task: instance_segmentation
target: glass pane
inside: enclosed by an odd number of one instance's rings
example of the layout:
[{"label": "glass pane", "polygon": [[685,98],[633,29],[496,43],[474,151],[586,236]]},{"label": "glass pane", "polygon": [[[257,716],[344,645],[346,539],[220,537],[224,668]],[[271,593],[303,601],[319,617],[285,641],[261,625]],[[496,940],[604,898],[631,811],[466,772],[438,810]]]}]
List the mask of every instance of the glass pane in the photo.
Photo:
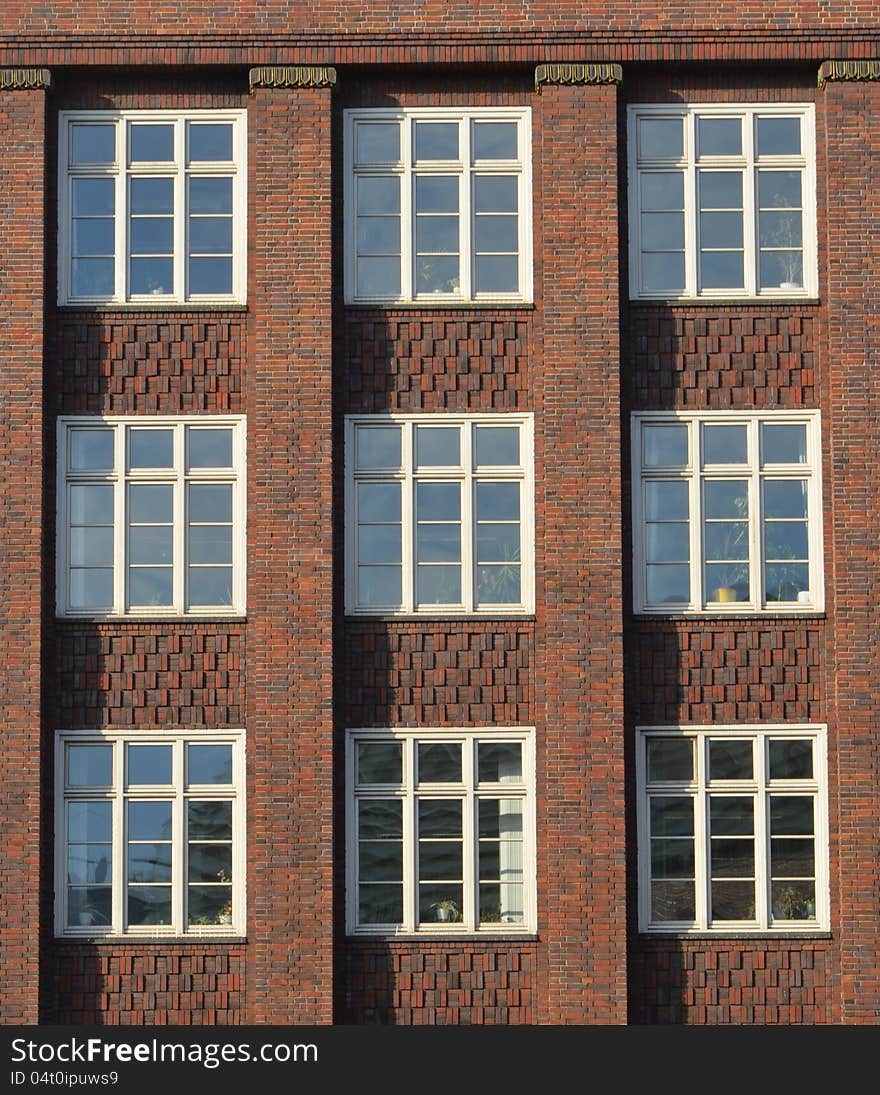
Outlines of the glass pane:
[{"label": "glass pane", "polygon": [[358,468],[399,468],[401,464],[401,430],[399,426],[388,426],[386,427],[358,427],[356,433],[357,464]]},{"label": "glass pane", "polygon": [[357,221],[357,250],[359,255],[372,254],[380,254],[398,255],[401,249],[400,228],[400,216],[366,216],[360,215]]},{"label": "glass pane", "polygon": [[197,484],[190,484],[188,490],[189,522],[232,522],[232,486],[228,484],[207,485]]},{"label": "glass pane", "polygon": [[100,218],[73,218],[72,223],[72,255],[77,256],[113,256],[115,248],[115,223],[112,217]]},{"label": "glass pane", "polygon": [[127,813],[128,839],[140,841],[166,841],[172,838],[172,803],[168,801],[129,801]]},{"label": "glass pane", "polygon": [[[692,739],[676,738],[648,737],[646,741],[647,755],[647,778],[649,782],[662,781],[689,781],[693,779],[694,771],[694,744]],[[652,802],[667,802],[680,800],[653,799]]]},{"label": "glass pane", "polygon": [[677,212],[643,212],[641,216],[641,247],[645,250],[684,250],[684,214]]},{"label": "glass pane", "polygon": [[171,218],[148,217],[132,219],[129,226],[129,245],[131,254],[136,255],[170,255],[173,251],[173,223]]},{"label": "glass pane", "polygon": [[396,176],[371,176],[358,179],[358,214],[400,214],[400,179]]},{"label": "glass pane", "polygon": [[700,251],[700,283],[702,288],[742,288],[744,284],[743,265],[743,255],[739,252],[718,252]]},{"label": "glass pane", "polygon": [[646,425],[642,427],[643,445],[643,461],[645,466],[686,466],[688,462],[688,427],[684,425]]},{"label": "glass pane", "polygon": [[232,160],[233,138],[233,125],[226,123],[198,123],[190,122],[188,126],[189,151],[189,162],[227,162]]},{"label": "glass pane", "polygon": [[360,885],[358,890],[359,912],[359,924],[400,924],[403,918],[403,908],[402,885],[376,884],[372,885]]},{"label": "glass pane", "polygon": [[784,208],[792,208],[799,209],[802,205],[802,176],[800,171],[759,171],[758,176],[758,193],[759,207],[763,209]]},{"label": "glass pane", "polygon": [[[768,602],[798,602],[809,603],[809,568],[807,563],[768,563],[765,567],[765,576],[766,598]],[[806,594],[802,599],[801,593]]]},{"label": "glass pane", "polygon": [[420,213],[457,213],[459,206],[459,179],[454,176],[423,176],[415,176],[415,212]]},{"label": "glass pane", "polygon": [[698,155],[702,157],[740,155],[742,151],[742,118],[697,117]]},{"label": "glass pane", "polygon": [[640,177],[641,208],[646,211],[679,210],[684,209],[684,176],[682,171],[671,171],[669,172],[641,172]]},{"label": "glass pane", "polygon": [[472,132],[473,137],[472,154],[474,160],[513,160],[517,158],[517,124],[513,122],[474,122]]},{"label": "glass pane", "polygon": [[765,558],[769,560],[786,560],[799,559],[803,560],[808,558],[808,538],[806,521],[766,521],[764,530],[765,548]]},{"label": "glass pane", "polygon": [[385,783],[398,784],[402,782],[402,771],[403,753],[402,744],[398,742],[358,742],[357,747],[357,783],[362,784],[381,784]]},{"label": "glass pane", "polygon": [[461,566],[439,565],[428,565],[417,567],[417,601],[419,605],[430,604],[461,604]]},{"label": "glass pane", "polygon": [[689,516],[688,495],[688,483],[682,479],[673,481],[650,481],[645,483],[645,506],[647,520],[687,521]]},{"label": "glass pane", "polygon": [[232,564],[232,527],[227,525],[200,525],[188,527],[189,560],[191,564]]},{"label": "glass pane", "polygon": [[800,211],[782,212],[766,211],[759,214],[759,245],[763,248],[782,248],[790,250],[801,248],[803,243],[802,220],[802,215]]},{"label": "glass pane", "polygon": [[475,262],[474,291],[480,293],[510,293],[517,292],[519,288],[519,261],[517,255],[476,255]]},{"label": "glass pane", "polygon": [[803,480],[764,480],[764,518],[796,518],[805,519],[807,515],[807,482]]},{"label": "glass pane", "polygon": [[661,524],[649,523],[646,527],[646,556],[648,563],[677,563],[689,561],[689,528],[686,522]]},{"label": "glass pane", "polygon": [[705,248],[734,248],[741,249],[743,245],[743,215],[739,212],[702,212],[699,217],[700,235],[700,247]]},{"label": "glass pane", "polygon": [[704,580],[708,603],[730,603],[749,600],[750,594],[749,574],[747,565],[730,563],[706,564]]},{"label": "glass pane", "polygon": [[754,878],[754,840],[733,840],[725,838],[711,840],[711,869],[713,878],[726,878],[737,877]]},{"label": "glass pane", "polygon": [[171,881],[172,845],[168,843],[129,843],[127,851],[127,876],[130,883],[162,883]]},{"label": "glass pane", "polygon": [[114,293],[115,273],[115,264],[113,259],[73,259],[72,264],[72,293],[76,296],[110,296]]},{"label": "glass pane", "polygon": [[107,886],[90,886],[88,887],[69,887],[67,899],[67,923],[72,926],[109,926],[111,922],[111,888]]},{"label": "glass pane", "polygon": [[134,215],[150,215],[173,214],[173,196],[174,180],[169,178],[134,177],[130,179],[130,212]]},{"label": "glass pane", "polygon": [[171,923],[171,886],[138,886],[128,888],[127,920],[130,925],[166,925]]},{"label": "glass pane", "polygon": [[115,181],[111,178],[73,178],[72,183],[72,210],[74,217],[93,216],[112,217],[115,211]]},{"label": "glass pane", "polygon": [[188,881],[195,882],[223,883],[232,880],[232,844],[200,844],[190,843],[188,847]]},{"label": "glass pane", "polygon": [[359,525],[357,536],[357,558],[360,563],[400,563],[402,556],[402,532],[400,524],[378,525]]},{"label": "glass pane", "polygon": [[71,485],[70,490],[70,520],[72,524],[99,525],[113,525],[113,486],[109,484],[88,484],[86,485]]},{"label": "glass pane", "polygon": [[375,521],[384,523],[401,521],[401,485],[393,481],[392,483],[359,483],[357,489],[358,517],[361,522]]},{"label": "glass pane", "polygon": [[109,568],[101,569],[93,568],[91,569],[71,569],[69,584],[69,604],[71,609],[100,609],[111,608],[114,602],[113,571]]},{"label": "glass pane", "polygon": [[806,464],[807,455],[806,425],[797,424],[778,424],[762,423],[761,430],[762,456],[763,464]]},{"label": "glass pane", "polygon": [[758,156],[771,155],[799,155],[801,151],[800,118],[791,117],[759,116],[756,120],[756,152]]},{"label": "glass pane", "polygon": [[127,777],[129,785],[169,785],[172,781],[172,747],[168,745],[138,745],[128,744],[127,749]]},{"label": "glass pane", "polygon": [[132,294],[138,295],[153,294],[157,295],[171,293],[173,289],[173,268],[171,259],[157,258],[132,258],[130,262],[130,289]]},{"label": "glass pane", "polygon": [[754,831],[754,800],[750,797],[729,797],[714,795],[710,797],[710,828],[712,835],[734,836],[739,835],[752,835]]},{"label": "glass pane", "polygon": [[771,888],[772,914],[774,919],[789,920],[816,920],[815,883],[811,881],[772,881]]},{"label": "glass pane", "polygon": [[459,156],[459,125],[455,122],[418,122],[414,124],[415,160],[457,160]]},{"label": "glass pane", "polygon": [[232,602],[232,567],[189,567],[187,574],[187,597],[189,606],[230,606]]},{"label": "glass pane", "polygon": [[675,252],[642,253],[642,285],[644,290],[652,292],[682,292],[685,286],[685,271],[684,254]]},{"label": "glass pane", "polygon": [[691,796],[661,796],[651,795],[650,800],[650,828],[652,837],[671,836],[692,836],[694,832],[694,803]]},{"label": "glass pane", "polygon": [[651,886],[651,919],[655,922],[689,922],[695,920],[695,888],[693,882],[671,881],[652,881]]},{"label": "glass pane", "polygon": [[203,258],[193,258],[188,261],[188,282],[190,294],[228,294],[232,292],[232,259],[219,257]]},{"label": "glass pane", "polygon": [[379,841],[375,842],[361,841],[358,848],[359,880],[372,882],[401,881],[403,877],[403,864],[402,843],[398,841]]},{"label": "glass pane", "polygon": [[459,224],[458,216],[416,216],[416,250],[420,253],[440,253],[457,254],[459,247],[459,238],[458,234]]},{"label": "glass pane", "polygon": [[358,123],[356,127],[356,159],[362,163],[392,163],[400,160],[400,126],[398,122],[384,122],[382,123]]},{"label": "glass pane", "polygon": [[715,780],[753,779],[753,741],[739,741],[724,739],[712,739],[709,743],[709,779]]},{"label": "glass pane", "polygon": [[771,844],[771,875],[775,878],[812,878],[815,873],[814,841],[812,837],[800,839],[772,839]]},{"label": "glass pane", "polygon": [[232,783],[232,746],[228,744],[214,744],[194,745],[187,745],[187,779],[189,785],[209,785],[222,784],[227,785]]},{"label": "glass pane", "polygon": [[706,558],[710,560],[747,560],[749,555],[748,534],[748,527],[747,522],[717,521],[711,524],[707,524],[704,531],[704,538]]},{"label": "glass pane", "polygon": [[461,527],[457,524],[419,524],[417,532],[417,559],[421,562],[458,562],[461,558]]},{"label": "glass pane", "polygon": [[516,176],[475,176],[474,181],[474,213],[516,213],[518,208],[518,181]]},{"label": "glass pane", "polygon": [[495,923],[524,923],[524,898],[522,885],[514,883],[481,883],[479,887],[479,916],[480,924]]},{"label": "glass pane", "polygon": [[452,923],[461,921],[462,895],[462,886],[449,882],[438,884],[419,885],[419,922],[447,922]]},{"label": "glass pane", "polygon": [[812,835],[814,831],[813,797],[809,796],[786,796],[772,795],[770,802],[770,831],[772,836],[787,835]]},{"label": "glass pane", "polygon": [[[416,457],[418,466],[457,466],[461,463],[460,448],[461,432],[459,428],[416,427]],[[443,484],[444,490],[454,491],[457,499],[458,486]],[[420,489],[426,485],[420,485]]]},{"label": "glass pane", "polygon": [[456,483],[448,483],[418,482],[416,488],[418,520],[423,521],[458,521],[460,517],[460,485]]},{"label": "glass pane", "polygon": [[416,291],[423,293],[447,293],[456,292],[460,287],[459,266],[459,257],[434,256],[419,256],[416,261]]},{"label": "glass pane", "polygon": [[401,567],[393,566],[358,566],[358,602],[365,607],[378,606],[398,607],[402,601],[401,593],[402,585]]},{"label": "glass pane", "polygon": [[216,217],[203,216],[199,217],[190,217],[188,225],[189,238],[188,245],[188,251],[193,254],[223,255],[232,253],[232,218],[227,216]]},{"label": "glass pane", "polygon": [[430,742],[418,742],[418,779],[419,783],[434,782],[462,782],[462,747],[460,743]]},{"label": "glass pane", "polygon": [[164,607],[172,604],[172,568],[161,567],[139,568],[129,567],[128,592],[130,605],[144,607]]},{"label": "glass pane", "polygon": [[400,294],[400,258],[359,258],[357,264],[357,291],[359,295],[368,296],[395,296]]},{"label": "glass pane", "polygon": [[495,523],[491,524],[477,523],[476,556],[478,562],[482,563],[519,561],[520,525],[515,523]]},{"label": "glass pane", "polygon": [[187,887],[187,914],[189,925],[232,924],[232,891],[230,886],[220,885],[207,886],[191,885]]},{"label": "glass pane", "polygon": [[228,801],[197,801],[191,800],[188,804],[188,840],[232,840],[232,803]]},{"label": "glass pane", "polygon": [[813,744],[811,740],[799,740],[783,739],[769,742],[769,774],[771,780],[784,779],[811,779],[813,775]]},{"label": "glass pane", "polygon": [[521,600],[521,573],[519,563],[512,561],[498,565],[479,565],[477,572],[477,588],[476,597],[478,605],[495,604],[518,604]]},{"label": "glass pane", "polygon": [[639,158],[657,159],[680,158],[683,154],[683,118],[657,118],[641,117],[638,122]]},{"label": "glass pane", "polygon": [[799,251],[762,251],[760,255],[760,288],[768,288],[797,289],[803,287],[803,254]]},{"label": "glass pane", "polygon": [[70,126],[71,143],[70,162],[74,164],[108,164],[115,162],[115,140],[116,126],[112,124],[89,124],[79,123]]},{"label": "glass pane", "polygon": [[520,450],[519,445],[520,431],[518,427],[477,426],[474,431],[475,441],[475,467],[518,466],[520,462]]},{"label": "glass pane", "polygon": [[713,881],[711,888],[711,920],[755,920],[755,887],[753,881]]},{"label": "glass pane", "polygon": [[715,209],[742,209],[742,189],[743,177],[741,171],[710,171],[702,170],[698,172],[700,205],[700,210]]},{"label": "glass pane", "polygon": [[191,177],[188,182],[189,214],[232,214],[232,179],[228,177]]},{"label": "glass pane", "polygon": [[457,800],[438,799],[434,800],[421,798],[418,803],[418,831],[420,837],[449,838],[459,838],[462,834],[462,802]]},{"label": "glass pane", "polygon": [[695,863],[694,840],[690,839],[652,839],[651,844],[651,878],[694,879]]},{"label": "glass pane", "polygon": [[478,832],[481,840],[488,839],[504,840],[521,839],[523,831],[523,803],[521,799],[490,799],[480,798],[478,810]]},{"label": "glass pane", "polygon": [[67,782],[69,787],[107,787],[113,785],[113,745],[67,745]]},{"label": "glass pane", "polygon": [[747,462],[747,428],[743,426],[730,426],[704,425],[702,429],[703,451],[703,464],[742,464]]},{"label": "glass pane", "polygon": [[518,483],[487,482],[477,482],[476,487],[476,516],[479,521],[519,521],[520,515],[519,497],[520,487]]},{"label": "glass pane", "polygon": [[667,564],[657,565],[649,564],[646,569],[646,596],[648,604],[659,604],[688,603],[690,599],[690,568],[688,564]]},{"label": "glass pane", "polygon": [[225,428],[191,428],[187,429],[188,464],[189,468],[223,468],[232,467],[233,429]]},{"label": "glass pane", "polygon": [[111,882],[112,870],[112,847],[111,843],[89,844],[76,844],[70,843],[68,847],[67,866],[67,879],[69,883],[82,885],[90,883],[105,884]]},{"label": "glass pane", "polygon": [[506,840],[482,840],[479,845],[479,877],[481,882],[489,880],[504,880],[508,882],[521,882],[523,873],[522,866],[522,843],[520,838]]},{"label": "glass pane", "polygon": [[[173,466],[173,443],[174,433],[170,428],[161,430],[133,428],[127,430],[129,467],[133,469],[146,468],[169,468]],[[170,487],[155,488],[170,493]],[[133,490],[140,490],[143,488],[133,488]]]},{"label": "glass pane", "polygon": [[374,839],[402,839],[402,801],[397,799],[388,799],[375,801],[362,801],[358,803],[358,831],[361,840]]},{"label": "glass pane", "polygon": [[[704,484],[704,516],[709,519],[748,519],[748,505],[747,482],[743,480],[706,480]],[[739,532],[739,522],[737,522],[736,532]],[[729,558],[737,556],[721,556]]]},{"label": "glass pane", "polygon": [[105,527],[75,527],[70,529],[70,562],[72,566],[113,567],[113,529]]},{"label": "glass pane", "polygon": [[478,783],[522,782],[522,747],[520,743],[510,743],[478,742]]},{"label": "glass pane", "polygon": [[114,429],[71,429],[69,433],[70,470],[114,469]]},{"label": "glass pane", "polygon": [[174,160],[174,126],[170,124],[152,124],[130,123],[129,128],[129,155],[131,163],[144,162],[169,162]]},{"label": "glass pane", "polygon": [[67,804],[67,838],[69,842],[107,842],[111,841],[112,823],[112,805],[110,801],[72,801]]},{"label": "glass pane", "polygon": [[421,839],[418,848],[418,874],[420,879],[431,880],[457,880],[462,878],[463,868],[463,854],[461,841],[432,841]]}]

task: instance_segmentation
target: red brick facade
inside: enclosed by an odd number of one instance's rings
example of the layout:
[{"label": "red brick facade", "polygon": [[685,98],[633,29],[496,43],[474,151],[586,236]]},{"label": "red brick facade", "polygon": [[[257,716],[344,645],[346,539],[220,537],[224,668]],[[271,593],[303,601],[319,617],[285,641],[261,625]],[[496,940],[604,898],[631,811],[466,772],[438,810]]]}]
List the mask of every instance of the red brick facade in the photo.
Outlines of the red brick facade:
[{"label": "red brick facade", "polygon": [[[265,3],[258,18],[168,13],[161,4],[45,4],[39,17],[10,0],[0,54],[4,210],[0,217],[5,380],[0,427],[2,723],[2,1023],[327,1024],[868,1023],[880,1021],[880,708],[878,678],[878,363],[880,66],[874,2],[758,5],[581,5],[412,8],[374,2]],[[828,724],[831,931],[703,938],[640,934],[637,919],[635,727],[714,724]],[[247,761],[247,934],[239,939],[58,940],[53,929],[54,737],[59,730],[244,729]],[[536,728],[537,932],[524,937],[382,940],[345,935],[345,731],[350,728],[506,727]],[[821,410],[825,612],[814,616],[666,619],[633,615],[629,414],[638,410]],[[247,423],[247,618],[106,621],[55,619],[55,421],[58,415],[244,415]],[[343,417],[345,414],[533,413],[535,424],[535,614],[512,618],[374,619],[344,615]],[[815,103],[819,299],[642,304],[627,299],[626,105],[651,102]],[[519,306],[347,306],[343,299],[343,110],[391,106],[530,107],[535,301]],[[221,307],[57,306],[58,111],[114,108],[246,109],[248,134],[247,305]],[[319,66],[248,81],[253,66]],[[558,62],[575,70],[536,76],[536,66]]]}]

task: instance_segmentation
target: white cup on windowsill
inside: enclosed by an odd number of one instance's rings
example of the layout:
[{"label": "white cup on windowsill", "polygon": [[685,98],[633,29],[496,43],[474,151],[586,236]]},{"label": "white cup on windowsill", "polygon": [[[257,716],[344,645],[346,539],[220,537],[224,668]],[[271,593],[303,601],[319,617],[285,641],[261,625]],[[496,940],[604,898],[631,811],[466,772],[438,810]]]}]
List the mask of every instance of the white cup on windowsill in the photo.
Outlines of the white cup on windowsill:
[{"label": "white cup on windowsill", "polygon": [[809,590],[800,590],[797,595],[797,601],[800,603],[810,603],[812,599],[811,594]]}]

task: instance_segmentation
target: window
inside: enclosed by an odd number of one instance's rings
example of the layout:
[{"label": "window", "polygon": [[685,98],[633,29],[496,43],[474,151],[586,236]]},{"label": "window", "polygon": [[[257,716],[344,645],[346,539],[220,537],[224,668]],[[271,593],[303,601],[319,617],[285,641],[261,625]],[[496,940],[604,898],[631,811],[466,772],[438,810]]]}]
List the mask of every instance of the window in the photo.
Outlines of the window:
[{"label": "window", "polygon": [[347,507],[347,611],[359,613],[519,613],[533,611],[533,493],[532,416],[497,414],[460,417],[441,415],[348,417],[347,422],[346,459]]},{"label": "window", "polygon": [[368,110],[346,112],[345,146],[346,272],[346,300],[357,302],[462,301],[481,300],[527,301],[531,299],[531,249],[530,112],[526,109],[451,110],[428,108],[404,111]]},{"label": "window", "polygon": [[686,107],[666,105],[629,107],[630,292],[634,298],[753,297],[801,297],[817,295],[815,198],[814,107],[802,104],[738,106],[704,104]]},{"label": "window", "polygon": [[634,593],[635,611],[664,613],[777,611],[788,613],[820,611],[823,604],[819,412],[726,412],[637,414],[633,416]]},{"label": "window", "polygon": [[639,730],[637,756],[640,929],[651,931],[706,931],[815,930],[828,928],[828,845],[826,791],[826,740],[824,726],[649,728]]},{"label": "window", "polygon": [[122,732],[89,733],[77,731],[56,735],[56,933],[66,935],[162,935],[243,934],[245,926],[244,847],[244,736],[242,731],[172,733]]},{"label": "window", "polygon": [[347,733],[348,890],[347,930],[366,934],[512,932],[535,931],[534,730],[493,728],[473,730],[354,730]]},{"label": "window", "polygon": [[62,112],[60,120],[59,237],[59,303],[134,303],[149,307],[182,302],[245,301],[246,157],[245,111],[199,111],[181,113],[169,111]]},{"label": "window", "polygon": [[245,423],[242,417],[141,418],[63,418],[58,421],[58,486],[57,607],[60,615],[110,616],[129,615],[229,615],[244,612],[245,521],[244,476]]}]

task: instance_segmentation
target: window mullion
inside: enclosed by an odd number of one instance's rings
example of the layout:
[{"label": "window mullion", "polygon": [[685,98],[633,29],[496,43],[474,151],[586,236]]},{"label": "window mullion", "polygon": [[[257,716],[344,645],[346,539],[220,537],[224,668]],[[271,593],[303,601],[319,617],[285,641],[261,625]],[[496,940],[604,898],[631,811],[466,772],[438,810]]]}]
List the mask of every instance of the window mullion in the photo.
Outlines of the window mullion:
[{"label": "window mullion", "polygon": [[126,853],[127,840],[126,797],[124,775],[124,742],[118,739],[112,742],[113,752],[114,791],[111,810],[112,818],[112,859],[113,881],[111,892],[112,911],[111,916],[112,931],[116,934],[127,932],[127,922],[126,907],[127,900]]},{"label": "window mullion", "polygon": [[115,197],[116,201],[114,242],[115,250],[115,300],[123,302],[129,300],[129,262],[128,258],[129,238],[128,228],[129,180],[127,141],[128,133],[126,118],[116,119],[117,142],[117,160],[115,172]]},{"label": "window mullion", "polygon": [[188,850],[185,812],[186,808],[186,799],[184,791],[186,777],[184,765],[185,755],[185,745],[183,739],[179,739],[173,743],[173,768],[172,775],[174,791],[174,799],[172,809],[172,925],[177,934],[183,934],[187,927],[185,918],[188,862]]},{"label": "window mullion", "polygon": [[691,602],[695,609],[702,611],[706,605],[704,592],[703,569],[702,500],[702,463],[700,426],[698,421],[691,420],[688,424],[690,435],[691,469],[689,479],[689,498],[691,523],[690,537],[692,589]]},{"label": "window mullion", "polygon": [[765,606],[763,553],[763,515],[762,478],[760,464],[759,439],[759,427],[758,420],[754,418],[747,423],[747,433],[749,449],[749,478],[748,482],[749,502],[749,529],[751,592],[752,607],[760,612]]},{"label": "window mullion", "polygon": [[403,739],[405,768],[404,772],[405,784],[405,794],[403,814],[404,929],[411,932],[417,930],[418,886],[417,860],[418,854],[418,835],[416,813],[415,778],[415,763],[416,747],[414,737],[408,736]]},{"label": "window mullion", "polygon": [[771,849],[769,835],[769,793],[766,761],[769,744],[766,736],[759,734],[757,738],[756,775],[757,788],[755,805],[756,875],[756,907],[759,911],[758,918],[759,927],[764,930],[770,927],[769,899],[771,858]]},{"label": "window mullion", "polygon": [[414,472],[414,422],[403,422],[402,436],[403,448],[402,456],[403,468],[403,478],[401,482],[402,551],[402,583],[402,609],[407,612],[414,612],[416,604],[415,527],[415,499],[416,482]]},{"label": "window mullion", "polygon": [[477,908],[479,888],[476,876],[478,859],[477,836],[477,828],[475,823],[476,805],[476,767],[474,762],[477,745],[476,737],[465,738],[466,748],[463,749],[463,775],[465,790],[463,806],[463,822],[462,917],[466,931],[475,931],[479,923]]},{"label": "window mullion", "polygon": [[414,273],[415,233],[413,191],[414,185],[412,155],[412,138],[413,119],[407,115],[400,120],[402,169],[400,182],[401,188],[401,291],[403,300],[413,300],[415,296],[414,283]]},{"label": "window mullion", "polygon": [[696,130],[695,112],[689,111],[685,116],[686,164],[685,169],[684,203],[685,231],[685,292],[687,296],[692,297],[699,295],[698,266],[697,212],[699,204],[697,195],[696,144],[695,138]]},{"label": "window mullion", "polygon": [[183,614],[186,610],[187,567],[186,548],[186,523],[188,507],[185,444],[185,424],[177,423],[174,429],[174,444],[175,448],[173,492],[173,528],[172,569],[173,591],[172,597],[175,611]]},{"label": "window mullion", "polygon": [[476,482],[473,467],[472,446],[474,423],[466,422],[460,427],[461,435],[461,450],[464,473],[461,485],[461,507],[462,597],[464,610],[468,612],[474,611],[476,598],[475,589],[476,577],[474,563],[476,552],[475,542],[476,532],[474,495]]},{"label": "window mullion", "polygon": [[711,923],[710,907],[711,889],[709,877],[711,866],[708,817],[709,797],[706,788],[706,755],[708,748],[708,736],[698,734],[696,751],[697,763],[697,800],[695,814],[695,854],[697,927],[702,930],[707,930]]},{"label": "window mullion", "polygon": [[473,245],[474,185],[475,171],[471,150],[472,146],[472,120],[469,115],[459,122],[461,162],[459,181],[459,259],[460,295],[463,300],[470,300],[474,297],[473,287],[475,279],[475,257]]},{"label": "window mullion", "polygon": [[188,300],[189,292],[187,283],[186,254],[188,198],[188,176],[186,162],[186,119],[177,118],[175,128],[175,150],[176,154],[174,188],[174,217],[173,300],[180,301]]},{"label": "window mullion", "polygon": [[128,506],[128,485],[126,451],[127,427],[123,422],[114,426],[114,458],[115,462],[114,503],[114,612],[125,614],[128,610],[127,592],[128,524],[127,518]]}]

